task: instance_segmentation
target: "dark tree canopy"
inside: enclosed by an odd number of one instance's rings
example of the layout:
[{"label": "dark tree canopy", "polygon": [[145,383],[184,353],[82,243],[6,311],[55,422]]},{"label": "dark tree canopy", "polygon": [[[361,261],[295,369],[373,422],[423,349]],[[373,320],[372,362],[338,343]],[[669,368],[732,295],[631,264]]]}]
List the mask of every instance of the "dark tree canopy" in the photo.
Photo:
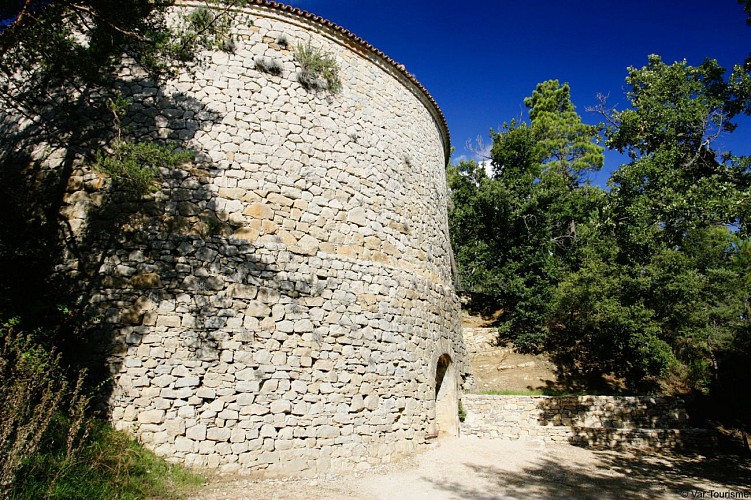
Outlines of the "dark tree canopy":
[{"label": "dark tree canopy", "polygon": [[602,148],[596,144],[598,128],[583,124],[572,103],[568,84],[560,85],[557,80],[539,84],[525,103],[529,109],[530,123],[512,121],[497,132],[492,132],[491,165],[493,174],[489,177],[482,165],[467,161],[449,171],[449,185],[455,205],[450,215],[453,242],[455,246],[463,287],[497,296],[506,309],[502,330],[519,345],[534,350],[541,346],[547,329],[545,318],[548,313],[555,285],[571,263],[571,259],[586,231],[582,227],[596,209],[602,194],[579,182],[583,173],[602,167]]},{"label": "dark tree canopy", "polygon": [[[650,56],[644,68],[629,67],[626,82],[630,107],[623,110],[599,109],[607,123],[602,128],[583,124],[570,101],[569,87],[556,81],[542,82],[526,100],[531,123],[511,122],[492,134],[492,176],[479,163],[463,162],[448,171],[453,205],[450,215],[452,238],[464,287],[494,296],[504,308],[499,335],[523,349],[545,349],[557,360],[561,381],[588,380],[591,388],[609,377],[606,390],[671,390],[728,387],[738,375],[737,357],[751,360],[751,297],[748,229],[751,200],[751,159],[715,149],[716,138],[736,131],[735,118],[750,111],[751,91],[748,68],[735,66],[729,74],[712,59],[696,67],[681,61],[666,65],[659,56]],[[602,166],[602,150],[597,143],[601,130],[609,147],[628,154],[631,161],[612,172],[608,191],[581,183],[582,174]]]}]

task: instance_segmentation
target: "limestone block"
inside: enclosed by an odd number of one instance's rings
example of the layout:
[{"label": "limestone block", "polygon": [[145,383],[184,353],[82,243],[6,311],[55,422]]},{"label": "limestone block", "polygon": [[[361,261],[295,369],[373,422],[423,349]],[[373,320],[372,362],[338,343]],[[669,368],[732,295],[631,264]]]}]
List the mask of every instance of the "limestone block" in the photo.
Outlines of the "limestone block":
[{"label": "limestone block", "polygon": [[303,394],[306,393],[307,389],[307,383],[303,381],[299,380],[295,380],[291,382],[291,389],[295,392],[299,394]]},{"label": "limestone block", "polygon": [[292,411],[292,406],[290,402],[286,400],[276,400],[271,403],[270,408],[271,413],[288,413]]},{"label": "limestone block", "polygon": [[260,234],[258,230],[248,227],[243,227],[238,229],[232,234],[232,238],[243,241],[250,242],[254,242],[259,238]]},{"label": "limestone block", "polygon": [[316,431],[316,438],[335,438],[340,435],[340,431],[339,427],[328,425],[324,425],[318,427]]},{"label": "limestone block", "polygon": [[145,410],[140,412],[139,411],[137,418],[139,423],[146,424],[161,424],[164,420],[165,414],[165,410]]},{"label": "limestone block", "polygon": [[253,316],[259,318],[264,318],[268,317],[271,313],[271,308],[267,305],[262,302],[256,300],[252,300],[249,304],[244,313],[249,316]]},{"label": "limestone block", "polygon": [[198,453],[202,455],[208,455],[213,453],[215,449],[216,443],[215,441],[206,440],[198,442]]},{"label": "limestone block", "polygon": [[365,409],[365,403],[363,397],[358,394],[353,397],[350,406],[349,410],[352,412],[359,412]]},{"label": "limestone block", "polygon": [[228,441],[231,435],[231,429],[226,428],[209,427],[206,432],[206,439],[210,441],[223,442]]},{"label": "limestone block", "polygon": [[195,393],[198,397],[206,399],[214,399],[216,396],[216,390],[212,388],[206,387],[201,387],[197,389]]},{"label": "limestone block", "polygon": [[188,438],[181,436],[176,438],[174,447],[175,451],[182,452],[187,452],[189,453],[194,451],[196,447],[196,442]]},{"label": "limestone block", "polygon": [[[254,396],[260,389],[260,381],[254,380],[249,381],[245,381],[239,382],[235,386],[238,392],[245,393],[249,393]],[[238,404],[240,404],[240,396],[245,396],[241,393],[238,397]]]},{"label": "limestone block", "polygon": [[290,251],[298,254],[311,256],[316,254],[318,252],[319,244],[319,240],[309,234],[305,234],[298,240],[296,245],[290,245]]},{"label": "limestone block", "polygon": [[257,287],[252,285],[248,285],[242,284],[234,283],[229,285],[227,289],[227,295],[231,297],[243,299],[254,299],[257,294]]},{"label": "limestone block", "polygon": [[275,323],[276,327],[275,329],[280,332],[287,333],[294,333],[295,324],[293,321],[287,320],[283,320]]},{"label": "limestone block", "polygon": [[314,328],[312,321],[308,319],[302,319],[295,322],[294,327],[294,333],[301,333],[312,332]]},{"label": "limestone block", "polygon": [[236,427],[232,429],[230,436],[230,443],[239,443],[244,442],[246,438],[246,431],[240,428]]},{"label": "limestone block", "polygon": [[161,389],[160,397],[167,399],[184,399],[190,397],[192,394],[192,390],[187,387],[179,389],[172,389],[168,387]]},{"label": "limestone block", "polygon": [[155,398],[151,400],[154,407],[155,408],[159,410],[166,410],[172,407],[172,403],[170,399],[164,398]]},{"label": "limestone block", "polygon": [[238,408],[249,406],[253,404],[255,400],[255,393],[242,393],[237,395],[236,400],[236,404]]},{"label": "limestone block", "polygon": [[239,416],[237,410],[232,410],[226,409],[218,413],[217,417],[226,420],[237,420]]},{"label": "limestone block", "polygon": [[197,387],[200,383],[200,378],[196,376],[190,376],[188,377],[183,377],[177,378],[174,382],[173,386],[177,388],[186,387]]},{"label": "limestone block", "polygon": [[274,426],[269,424],[264,424],[261,428],[259,434],[261,438],[272,438],[276,437],[276,430]]},{"label": "limestone block", "polygon": [[365,211],[363,207],[355,207],[349,211],[347,215],[347,220],[352,223],[356,224],[359,226],[366,226],[367,222]]},{"label": "limestone block", "polygon": [[157,316],[156,325],[158,327],[179,327],[181,324],[181,317],[174,315],[161,315],[161,314]]},{"label": "limestone block", "polygon": [[379,397],[376,395],[373,394],[366,396],[364,400],[365,407],[369,410],[375,410],[378,408],[379,404]]},{"label": "limestone block", "polygon": [[[283,352],[274,352],[271,356],[271,364],[275,366],[283,366],[287,364],[287,357],[285,353]],[[283,374],[279,373],[280,377]]]},{"label": "limestone block", "polygon": [[185,433],[187,438],[200,442],[204,441],[206,439],[207,429],[206,425],[202,424],[197,424],[193,426],[188,428]]},{"label": "limestone block", "polygon": [[257,379],[256,369],[251,368],[246,368],[236,373],[235,376],[236,380],[241,381],[253,381]]},{"label": "limestone block", "polygon": [[243,210],[243,214],[257,219],[273,219],[274,215],[274,211],[268,204],[262,203],[254,203],[249,205]]}]

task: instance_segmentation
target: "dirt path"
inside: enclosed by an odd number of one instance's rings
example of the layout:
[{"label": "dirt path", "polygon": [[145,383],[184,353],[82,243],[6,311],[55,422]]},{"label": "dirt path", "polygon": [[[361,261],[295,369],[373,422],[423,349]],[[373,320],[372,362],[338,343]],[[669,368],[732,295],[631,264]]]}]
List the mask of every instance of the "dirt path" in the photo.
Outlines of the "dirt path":
[{"label": "dirt path", "polygon": [[217,478],[196,495],[196,499],[409,499],[471,499],[522,498],[703,498],[712,498],[711,492],[741,492],[736,498],[751,498],[751,460],[737,457],[714,458],[701,456],[663,455],[638,455],[608,451],[594,451],[566,445],[544,445],[536,442],[493,440],[465,437],[442,440],[430,450],[390,465],[379,467],[365,473],[349,476],[335,476],[310,480],[278,480],[257,481],[240,478]]}]

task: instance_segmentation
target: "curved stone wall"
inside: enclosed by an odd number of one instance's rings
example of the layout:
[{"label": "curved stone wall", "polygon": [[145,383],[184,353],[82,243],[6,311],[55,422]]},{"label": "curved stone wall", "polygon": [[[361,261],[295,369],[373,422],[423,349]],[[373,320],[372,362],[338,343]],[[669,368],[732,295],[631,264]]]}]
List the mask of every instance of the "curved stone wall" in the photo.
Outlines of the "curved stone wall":
[{"label": "curved stone wall", "polygon": [[[242,11],[234,26],[235,52],[206,53],[204,63],[157,88],[132,68],[124,70],[124,93],[137,97],[129,127],[142,137],[182,140],[199,153],[195,163],[166,173],[163,188],[143,209],[147,215],[123,225],[116,244],[103,251],[96,266],[101,282],[89,301],[103,312],[103,325],[114,333],[115,344],[109,361],[115,386],[108,402],[116,427],[133,431],[148,447],[189,465],[295,474],[358,469],[416,449],[439,431],[436,426],[436,371],[439,358],[449,359],[459,385],[468,370],[461,338],[459,305],[452,284],[445,175],[449,137],[441,113],[425,90],[400,66],[339,27],[292,9],[259,2]],[[299,42],[333,54],[341,68],[342,89],[336,94],[305,89],[297,80],[299,69],[292,52]],[[96,197],[95,174],[73,177],[65,211],[75,232],[95,234],[97,220],[112,220],[92,213]],[[280,65],[280,75],[263,71],[264,62]]]}]

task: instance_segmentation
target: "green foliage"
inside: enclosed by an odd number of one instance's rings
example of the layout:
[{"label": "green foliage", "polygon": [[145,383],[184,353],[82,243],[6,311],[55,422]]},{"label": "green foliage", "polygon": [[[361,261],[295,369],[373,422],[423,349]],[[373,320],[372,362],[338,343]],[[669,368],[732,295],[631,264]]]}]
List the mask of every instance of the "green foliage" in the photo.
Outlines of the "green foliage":
[{"label": "green foliage", "polygon": [[23,332],[19,318],[13,318],[0,324],[0,378],[3,382],[0,386],[0,497],[25,499],[52,498],[176,498],[201,483],[202,478],[178,466],[170,464],[145,449],[125,433],[115,431],[105,423],[91,418],[87,413],[89,399],[83,392],[84,374],[69,373],[62,365],[60,355],[43,347],[36,339],[48,337],[44,332]]},{"label": "green foliage", "polygon": [[[558,289],[553,318],[556,332],[553,350],[581,372],[609,373],[622,378],[632,388],[647,390],[669,380],[680,387],[707,390],[718,381],[722,354],[731,352],[746,327],[744,304],[750,288],[742,282],[747,272],[733,263],[739,259],[748,220],[745,208],[749,194],[749,161],[713,151],[714,139],[737,128],[732,120],[743,108],[749,94],[732,80],[743,81],[737,67],[731,79],[723,80],[724,70],[711,60],[693,68],[684,62],[665,65],[658,56],[650,56],[646,67],[629,69],[631,109],[609,114],[608,145],[630,155],[632,161],[614,172],[602,219],[599,251],[589,253],[583,266],[563,280]],[[734,235],[731,225],[741,230]]]},{"label": "green foliage", "polygon": [[296,61],[300,64],[301,68],[298,78],[299,82],[306,88],[314,90],[319,89],[325,89],[332,93],[336,93],[341,89],[342,85],[339,75],[339,66],[332,54],[325,52],[313,47],[309,43],[306,45],[298,44],[295,50],[294,54]]},{"label": "green foliage", "polygon": [[187,13],[175,29],[168,27],[166,17],[167,9],[174,4],[174,0],[136,0],[131,2],[76,0],[67,2],[51,2],[33,9],[25,9],[23,17],[0,34],[0,60],[3,72],[11,78],[18,71],[32,79],[26,83],[38,93],[67,81],[101,85],[105,84],[125,54],[140,62],[144,68],[157,78],[173,74],[177,63],[193,62],[201,49],[232,49],[229,28],[232,17],[232,7],[244,4],[244,0],[233,0],[220,3],[212,9],[200,8]]},{"label": "green foliage", "polygon": [[566,175],[579,177],[583,172],[599,170],[604,164],[603,148],[594,142],[599,133],[599,127],[583,124],[570,99],[570,89],[568,83],[561,85],[556,79],[538,84],[531,97],[525,98],[524,103],[529,109],[532,133],[535,139],[536,156],[546,169],[557,169]]},{"label": "green foliage", "polygon": [[734,118],[749,111],[751,100],[750,70],[735,66],[730,76],[713,60],[694,67],[682,62],[667,65],[657,56],[650,56],[646,67],[630,69],[626,80],[631,107],[622,111],[601,110],[608,121],[607,144],[632,158],[612,174],[609,193],[581,183],[581,174],[602,165],[601,149],[596,143],[597,127],[582,124],[569,99],[569,88],[554,81],[541,83],[524,103],[529,107],[530,124],[512,122],[492,134],[492,176],[473,161],[450,167],[448,176],[453,205],[448,215],[462,283],[468,288],[495,296],[504,307],[500,331],[522,350],[548,349],[558,364],[561,378],[610,381],[612,390],[647,391],[675,389],[715,390],[738,379],[737,360],[751,361],[751,286],[748,229],[751,188],[751,159],[713,150],[715,139],[736,129]]},{"label": "green foliage", "polygon": [[548,330],[547,320],[556,284],[570,266],[575,265],[575,257],[590,220],[598,211],[604,197],[603,191],[579,183],[579,177],[583,171],[597,169],[602,165],[602,148],[594,144],[598,128],[582,124],[569,99],[569,85],[560,86],[556,80],[538,85],[532,96],[524,101],[530,109],[530,125],[514,121],[505,124],[499,132],[490,132],[493,140],[491,154],[493,175],[489,177],[482,166],[474,162],[463,162],[448,169],[448,179],[452,200],[449,222],[462,284],[467,289],[495,296],[505,309],[500,328],[501,335],[512,340],[521,350],[536,351],[544,345]]},{"label": "green foliage", "polygon": [[254,60],[256,69],[262,72],[277,76],[281,75],[283,68],[281,64],[277,60],[258,56]]},{"label": "green foliage", "polygon": [[158,189],[157,181],[160,177],[160,168],[171,168],[193,159],[194,153],[187,151],[175,151],[173,146],[165,146],[150,142],[131,142],[119,141],[114,144],[112,153],[106,154],[98,152],[94,168],[109,175],[116,190],[125,192],[140,196]]},{"label": "green foliage", "polygon": [[730,103],[735,102],[726,95],[727,87],[723,79],[724,70],[713,60],[708,60],[698,67],[688,66],[685,61],[666,65],[658,55],[650,55],[647,66],[641,68],[629,67],[626,83],[630,89],[627,94],[632,103],[632,108],[613,113],[613,122],[618,125],[609,132],[608,145],[622,152],[627,152],[633,157],[654,152],[661,149],[678,147],[683,153],[695,153],[707,144],[718,132],[732,130]]},{"label": "green foliage", "polygon": [[745,12],[747,16],[746,22],[750,27],[751,25],[751,0],[738,0],[738,3],[742,5]]},{"label": "green foliage", "polygon": [[[627,82],[631,88],[628,94],[634,104],[632,109],[612,113],[608,144],[632,157],[633,161],[620,169],[612,176],[614,220],[624,221],[623,244],[636,254],[649,247],[649,239],[655,237],[673,246],[680,245],[684,234],[696,228],[738,223],[744,232],[744,214],[751,178],[748,161],[714,151],[711,146],[716,138],[735,129],[733,118],[744,109],[739,103],[749,103],[751,90],[734,86],[723,78],[724,70],[714,61],[708,61],[697,67],[688,66],[685,62],[667,65],[657,56],[650,56],[648,65],[640,69],[630,68]],[[741,69],[736,68],[735,76],[740,79]]]},{"label": "green foliage", "polygon": [[461,400],[459,400],[458,403],[458,418],[460,422],[464,422],[466,419],[467,414]]},{"label": "green foliage", "polygon": [[661,339],[661,330],[652,310],[638,299],[638,290],[646,284],[639,277],[635,278],[626,274],[614,263],[591,258],[579,270],[570,274],[557,287],[551,318],[553,332],[547,346],[554,354],[557,362],[573,368],[582,376],[611,375],[624,379],[631,389],[648,389],[653,387],[659,377],[665,375],[675,362],[670,346]]},{"label": "green foliage", "polygon": [[[173,33],[166,32],[163,34],[172,35],[160,38],[156,46],[156,50],[147,56],[151,62],[145,66],[150,67],[158,67],[161,63],[157,61],[160,56],[168,61],[173,60],[184,62],[194,61],[198,52],[202,50],[220,50],[226,52],[233,52],[235,45],[231,33],[231,29],[233,17],[231,9],[245,5],[247,0],[235,0],[223,2],[211,2],[215,4],[212,8],[204,7],[194,9],[182,18],[178,26]],[[168,64],[163,72],[173,74],[172,69]]]},{"label": "green foliage", "polygon": [[169,463],[147,450],[127,434],[113,430],[108,424],[100,421],[91,421],[91,433],[86,443],[73,461],[66,460],[55,447],[55,435],[49,438],[50,449],[31,458],[25,466],[23,475],[16,485],[14,497],[30,499],[44,497],[65,499],[70,498],[117,498],[128,499],[151,498],[182,498],[202,484],[204,478],[178,465]]},{"label": "green foliage", "polygon": [[203,8],[198,8],[186,16],[188,27],[186,36],[191,37],[194,41],[194,47],[206,48],[208,49],[217,48],[230,53],[233,49],[233,42],[230,33],[231,23],[231,19],[220,11]]},{"label": "green foliage", "polygon": [[56,436],[56,445],[61,467],[47,479],[52,488],[66,467],[75,460],[88,434],[88,427],[85,415],[89,400],[82,392],[84,373],[80,373],[73,385],[69,383],[61,366],[59,354],[47,350],[33,340],[34,335],[25,334],[19,330],[20,321],[15,318],[0,324],[0,339],[2,346],[0,353],[0,453],[0,496],[6,497],[18,490],[18,483],[28,476],[29,463],[46,451],[52,434]]}]

